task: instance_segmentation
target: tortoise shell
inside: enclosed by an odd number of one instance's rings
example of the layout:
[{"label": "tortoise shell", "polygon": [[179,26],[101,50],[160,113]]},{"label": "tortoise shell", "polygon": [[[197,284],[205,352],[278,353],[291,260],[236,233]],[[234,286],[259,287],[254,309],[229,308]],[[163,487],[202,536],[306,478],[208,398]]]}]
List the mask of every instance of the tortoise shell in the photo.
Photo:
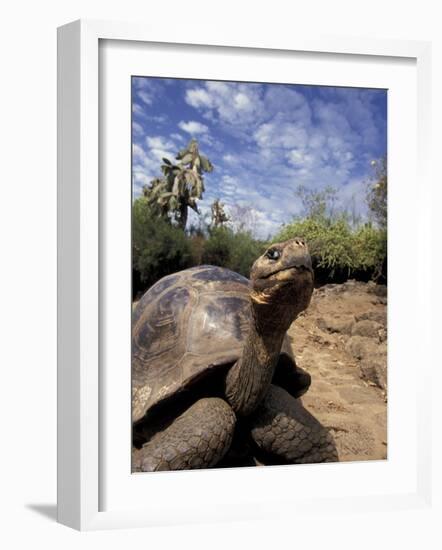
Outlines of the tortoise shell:
[{"label": "tortoise shell", "polygon": [[[191,386],[193,382],[221,367],[233,364],[241,355],[244,342],[248,334],[251,311],[249,280],[226,268],[204,265],[185,270],[162,278],[145,293],[134,309],[132,320],[132,416],[134,423],[142,419],[147,412],[162,401]],[[294,364],[291,347],[286,335],[281,353]]]}]

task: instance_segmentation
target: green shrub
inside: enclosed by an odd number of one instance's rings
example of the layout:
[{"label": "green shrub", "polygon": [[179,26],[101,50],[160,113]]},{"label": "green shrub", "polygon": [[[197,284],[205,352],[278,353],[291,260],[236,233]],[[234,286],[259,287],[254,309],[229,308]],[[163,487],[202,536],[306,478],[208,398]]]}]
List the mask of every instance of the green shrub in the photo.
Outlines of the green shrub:
[{"label": "green shrub", "polygon": [[140,197],[133,203],[132,236],[132,246],[133,252],[132,259],[133,269],[139,272],[140,280],[148,287],[165,275],[184,269],[192,265],[190,243],[185,234],[182,230],[172,225],[168,221],[153,214],[145,197]]},{"label": "green shrub", "polygon": [[296,220],[289,224],[285,225],[274,239],[274,242],[286,240],[295,237],[304,238],[308,243],[315,267],[327,271],[330,277],[334,276],[336,272],[344,273],[348,276],[355,272],[365,272],[372,274],[375,278],[379,276],[387,252],[386,243],[386,230],[376,228],[368,224],[353,230],[346,216],[342,215],[335,218],[329,218],[322,216],[306,218],[302,220]]},{"label": "green shrub", "polygon": [[[242,231],[235,232],[227,227],[206,228],[192,231],[188,234],[165,219],[153,214],[145,197],[141,197],[133,202],[133,276],[135,294],[153,284],[163,276],[197,265],[208,264],[225,267],[248,277],[253,263],[265,250],[267,243],[255,239],[250,232]],[[350,276],[364,279],[386,277],[385,269],[387,252],[387,234],[386,229],[376,227],[369,223],[355,228],[350,223],[347,215],[333,216],[323,213],[319,215],[310,215],[302,219],[297,219],[281,228],[272,242],[282,241],[295,237],[303,237],[309,245],[317,278],[321,282],[341,282]]]},{"label": "green shrub", "polygon": [[358,228],[354,235],[354,247],[355,255],[358,261],[358,269],[362,271],[367,270],[373,272],[373,278],[376,278],[382,274],[383,265],[387,255],[387,230],[374,227],[369,223]]},{"label": "green shrub", "polygon": [[254,262],[266,249],[266,243],[258,240],[255,240],[249,232],[240,231],[240,232],[234,234],[233,247],[230,262],[230,269],[239,273],[247,277],[249,277],[251,267]]},{"label": "green shrub", "polygon": [[372,161],[373,172],[370,180],[370,184],[367,191],[367,203],[373,217],[381,228],[386,229],[388,219],[387,212],[388,190],[388,180],[387,159],[386,155],[377,161]]},{"label": "green shrub", "polygon": [[265,248],[265,243],[255,240],[249,232],[240,231],[236,233],[229,228],[223,227],[210,229],[209,235],[205,243],[202,258],[202,263],[226,267],[247,277],[249,276],[251,266],[258,256],[262,254]]}]

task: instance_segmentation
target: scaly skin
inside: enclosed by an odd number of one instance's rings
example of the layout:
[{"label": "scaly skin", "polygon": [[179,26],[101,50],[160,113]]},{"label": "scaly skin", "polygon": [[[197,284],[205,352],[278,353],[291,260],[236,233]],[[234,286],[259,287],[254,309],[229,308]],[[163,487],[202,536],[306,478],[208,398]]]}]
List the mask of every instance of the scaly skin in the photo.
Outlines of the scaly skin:
[{"label": "scaly skin", "polygon": [[292,397],[282,388],[272,385],[262,403],[250,419],[252,438],[261,450],[272,455],[288,463],[305,463],[332,462],[339,461],[334,441],[329,431],[316,420],[302,405],[301,401]]},{"label": "scaly skin", "polygon": [[133,471],[141,471],[148,472],[153,471],[207,468],[216,465],[224,456],[230,447],[236,423],[236,417],[230,406],[223,400],[219,398],[204,398],[199,400],[173,421],[171,425],[151,438],[137,454],[137,458],[133,466]]},{"label": "scaly skin", "polygon": [[254,412],[266,394],[271,383],[286,332],[299,313],[308,307],[313,290],[313,275],[310,256],[304,241],[295,238],[285,242],[272,245],[267,253],[258,258],[252,266],[250,277],[251,283],[251,310],[250,329],[244,345],[242,355],[229,371],[225,380],[225,395],[228,402],[238,416],[246,417]]}]

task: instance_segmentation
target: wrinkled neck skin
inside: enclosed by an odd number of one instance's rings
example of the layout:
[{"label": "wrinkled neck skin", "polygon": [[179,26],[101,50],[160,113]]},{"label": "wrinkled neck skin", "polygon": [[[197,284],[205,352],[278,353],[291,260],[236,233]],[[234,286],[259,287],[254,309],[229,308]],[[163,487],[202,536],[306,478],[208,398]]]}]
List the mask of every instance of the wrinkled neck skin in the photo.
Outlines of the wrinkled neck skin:
[{"label": "wrinkled neck skin", "polygon": [[246,416],[252,413],[260,403],[269,389],[280,352],[285,333],[295,318],[297,313],[294,307],[288,306],[276,306],[272,304],[262,304],[252,301],[252,314],[249,334],[244,346],[242,355],[229,371],[226,377],[225,390],[227,400],[238,416]]}]

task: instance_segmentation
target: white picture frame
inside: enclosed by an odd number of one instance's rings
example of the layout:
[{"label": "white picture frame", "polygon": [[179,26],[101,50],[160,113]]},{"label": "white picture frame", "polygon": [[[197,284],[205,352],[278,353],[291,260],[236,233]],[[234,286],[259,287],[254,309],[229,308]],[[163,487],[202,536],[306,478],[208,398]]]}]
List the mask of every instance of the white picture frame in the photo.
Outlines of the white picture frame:
[{"label": "white picture frame", "polygon": [[[422,313],[430,311],[431,291],[429,280],[432,241],[426,205],[431,203],[431,189],[428,172],[429,126],[431,107],[429,98],[430,44],[425,42],[392,41],[345,37],[323,37],[283,36],[269,44],[263,36],[230,37],[197,35],[190,39],[185,30],[175,29],[171,37],[161,30],[131,23],[91,21],[76,21],[60,28],[58,32],[58,349],[58,522],[82,530],[159,525],[200,521],[263,518],[266,499],[274,503],[278,496],[270,493],[272,485],[279,481],[282,486],[286,470],[276,468],[263,479],[261,495],[256,495],[246,508],[241,500],[229,506],[220,502],[208,506],[207,499],[189,506],[187,510],[163,501],[143,507],[128,506],[127,501],[104,511],[100,487],[103,482],[102,414],[106,409],[102,407],[100,336],[101,332],[102,263],[100,212],[103,207],[99,183],[100,135],[99,118],[100,108],[100,41],[125,41],[128,48],[136,44],[162,44],[205,47],[230,48],[230,53],[251,51],[270,52],[281,56],[289,52],[303,52],[317,55],[344,56],[362,60],[361,56],[393,60],[408,59],[415,63],[417,87],[417,123],[415,156],[419,178],[416,195],[418,235],[409,237],[422,244],[416,253],[424,269],[418,268],[411,284],[411,308]],[[416,483],[410,488],[354,495],[349,491],[346,495],[329,493],[299,500],[281,493],[282,505],[277,513],[281,516],[283,508],[294,513],[310,513],[333,506],[334,510],[395,508],[427,506],[431,496],[430,437],[429,425],[430,405],[425,390],[429,383],[431,361],[420,365],[420,376],[413,387],[418,405],[412,413],[416,432],[416,455],[413,465]],[[164,474],[145,480],[158,490],[167,483],[169,492],[175,486],[185,491],[186,483],[202,486],[212,472],[198,472],[204,477],[177,477],[183,474]],[[427,325],[430,315],[421,315],[421,322],[412,328],[418,331],[419,352],[426,348],[430,332]],[[227,475],[239,483],[237,471],[223,472],[225,485]],[[322,473],[316,470],[318,477],[337,475],[332,469]],[[346,467],[357,478],[358,472],[349,463]],[[403,226],[405,221],[398,216],[398,225]]]}]

